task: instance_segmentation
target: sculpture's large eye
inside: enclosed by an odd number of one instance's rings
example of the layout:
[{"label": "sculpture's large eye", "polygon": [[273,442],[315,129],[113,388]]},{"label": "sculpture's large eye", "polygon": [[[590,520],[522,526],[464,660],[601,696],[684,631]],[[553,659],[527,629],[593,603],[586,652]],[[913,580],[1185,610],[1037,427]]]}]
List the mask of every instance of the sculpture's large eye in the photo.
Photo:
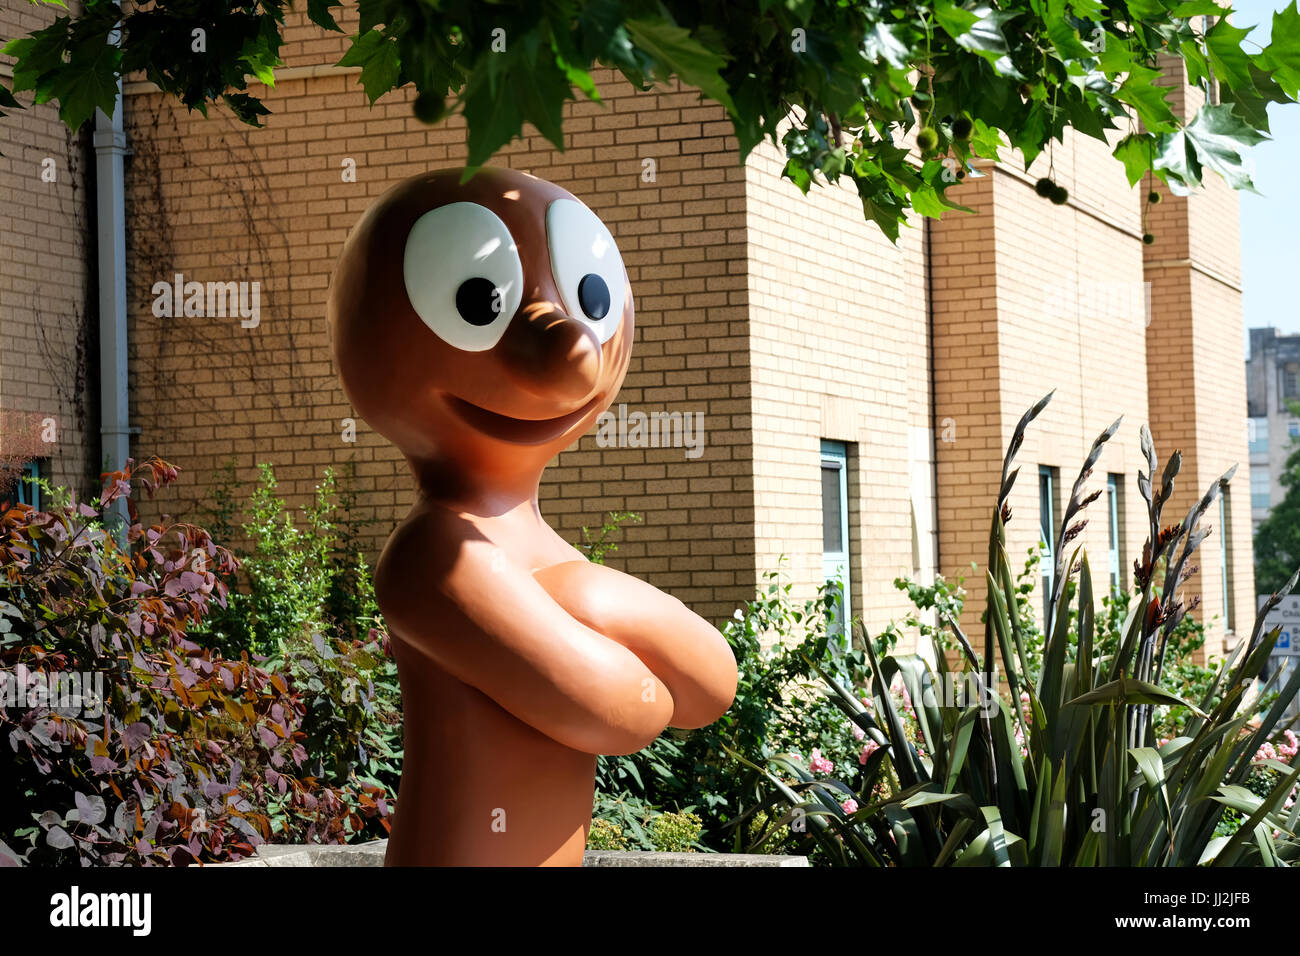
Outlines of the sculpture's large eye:
[{"label": "sculpture's large eye", "polygon": [[459,202],[436,208],[422,215],[411,228],[405,244],[403,275],[408,298],[416,314],[445,342],[463,351],[485,351],[495,346],[522,301],[523,271],[515,242],[504,222],[490,210],[475,203]]},{"label": "sculpture's large eye", "polygon": [[592,211],[577,201],[562,199],[551,202],[546,215],[548,244],[554,279],[568,313],[591,324],[600,342],[607,342],[619,327],[623,318],[626,287],[626,276],[620,254],[610,232]]}]

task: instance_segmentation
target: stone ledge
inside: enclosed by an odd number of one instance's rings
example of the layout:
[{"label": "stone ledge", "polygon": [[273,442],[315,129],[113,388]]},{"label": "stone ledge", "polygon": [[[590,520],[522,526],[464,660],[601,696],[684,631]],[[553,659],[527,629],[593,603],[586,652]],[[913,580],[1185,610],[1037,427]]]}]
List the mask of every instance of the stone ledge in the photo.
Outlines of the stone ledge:
[{"label": "stone ledge", "polygon": [[[241,861],[211,865],[222,867],[378,867],[383,865],[387,841],[381,840],[356,845],[262,845],[253,856]],[[809,867],[807,858],[800,856],[741,854],[686,853],[588,850],[584,853],[583,867],[715,867],[728,866],[751,867]]]}]

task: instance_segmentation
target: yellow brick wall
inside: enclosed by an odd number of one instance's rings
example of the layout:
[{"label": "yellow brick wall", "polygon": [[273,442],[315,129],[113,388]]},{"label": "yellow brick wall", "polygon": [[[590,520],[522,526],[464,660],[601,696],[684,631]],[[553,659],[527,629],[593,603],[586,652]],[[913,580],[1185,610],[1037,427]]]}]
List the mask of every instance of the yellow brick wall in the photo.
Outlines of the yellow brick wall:
[{"label": "yellow brick wall", "polygon": [[[1250,511],[1249,450],[1243,423],[1247,418],[1243,361],[1236,360],[1242,341],[1242,311],[1240,290],[1195,270],[1190,276],[1193,307],[1197,437],[1195,484],[1185,483],[1175,501],[1184,509],[1234,464],[1238,469],[1229,484],[1227,528],[1222,528],[1217,501],[1203,519],[1212,532],[1199,551],[1200,586],[1203,590],[1202,618],[1214,622],[1210,634],[1214,641],[1223,636],[1226,617],[1223,601],[1223,577],[1225,570],[1221,554],[1223,536],[1226,530],[1228,546],[1228,584],[1235,637],[1248,638],[1255,618],[1255,604]],[[1209,652],[1220,653],[1213,645]]]},{"label": "yellow brick wall", "polygon": [[[1098,593],[1107,589],[1109,540],[1104,490],[1108,473],[1121,476],[1122,581],[1131,581],[1131,561],[1140,551],[1145,526],[1135,482],[1140,460],[1137,429],[1147,418],[1143,274],[1138,201],[1104,143],[1071,135],[1027,171],[1011,163],[983,169],[983,178],[969,179],[958,188],[957,200],[979,211],[975,218],[949,214],[936,228],[936,419],[952,419],[956,441],[938,443],[941,562],[945,574],[964,574],[969,595],[964,624],[972,638],[984,636],[978,620],[983,607],[988,532],[1005,450],[1022,412],[1054,388],[1053,401],[1029,428],[1016,460],[1020,472],[1009,502],[1008,547],[1017,573],[1039,540],[1038,465],[1057,468],[1056,517],[1058,525],[1084,458],[1097,434],[1122,415],[1125,423],[1106,449],[1084,490],[1104,492],[1081,516],[1088,520],[1083,533],[1066,547],[1085,546]],[[1036,195],[1032,185],[1051,168],[1054,181],[1070,190],[1069,202],[1059,207]]]},{"label": "yellow brick wall", "polygon": [[[1145,268],[1153,289],[1152,321],[1146,340],[1152,387],[1152,430],[1162,462],[1176,449],[1183,453],[1182,471],[1162,520],[1169,525],[1181,520],[1216,479],[1236,463],[1239,471],[1230,484],[1228,526],[1228,574],[1236,637],[1250,635],[1255,606],[1251,533],[1245,370],[1241,360],[1242,326],[1240,239],[1237,195],[1208,169],[1204,188],[1186,197],[1173,196],[1165,186],[1156,187],[1163,201],[1148,208],[1148,228],[1156,241],[1145,249]],[[1185,584],[1184,595],[1202,599],[1196,614],[1210,626],[1202,657],[1221,655],[1235,637],[1225,634],[1224,577],[1218,502],[1201,522],[1212,531],[1191,563],[1201,570]],[[1181,64],[1171,60],[1163,63],[1171,87],[1170,100],[1178,114],[1189,117],[1204,103],[1204,93],[1184,85]]]},{"label": "yellow brick wall", "polygon": [[986,169],[984,176],[970,177],[951,195],[976,214],[950,214],[931,227],[933,275],[934,422],[938,439],[935,444],[939,572],[952,580],[964,576],[968,597],[963,627],[973,639],[985,591],[982,578],[986,567],[991,510],[997,496],[1004,442],[1000,387],[995,218],[992,213],[995,181]]},{"label": "yellow brick wall", "polygon": [[[96,373],[88,343],[93,340],[94,291],[90,284],[94,251],[87,232],[88,138],[71,134],[59,120],[55,106],[49,104],[7,112],[0,153],[0,296],[0,459],[20,459],[35,455],[47,460],[43,474],[84,494],[96,488],[98,429],[90,420],[89,389]],[[6,0],[0,8],[0,37],[14,39],[53,21],[56,10],[17,0]],[[46,159],[52,160],[53,183],[42,180]],[[0,71],[8,82],[13,62],[5,58]],[[29,93],[19,95],[20,102],[31,103]],[[12,492],[0,486],[0,498]]]},{"label": "yellow brick wall", "polygon": [[1124,419],[1083,488],[1083,495],[1100,489],[1104,495],[1084,511],[1085,530],[1065,548],[1084,547],[1098,594],[1107,591],[1109,531],[1104,494],[1107,474],[1118,475],[1121,501],[1121,580],[1131,582],[1131,563],[1145,539],[1142,503],[1135,484],[1141,460],[1139,430],[1149,417],[1145,349],[1145,304],[1137,198],[1105,143],[1074,135],[1057,152],[1055,178],[1070,191],[1071,201],[1059,207],[1035,195],[1028,180],[1045,171],[1047,156],[1036,161],[1027,180],[1000,175],[995,184],[999,230],[999,288],[1004,305],[1000,321],[1004,444],[1021,412],[1054,386],[1057,390],[1052,402],[1028,433],[1019,457],[1023,473],[1011,505],[1026,517],[1007,529],[1013,554],[1022,553],[1038,541],[1038,465],[1056,466],[1059,476],[1057,524],[1094,438],[1118,418]]},{"label": "yellow brick wall", "polygon": [[[767,144],[740,167],[726,116],[691,92],[638,93],[610,72],[597,76],[605,103],[571,103],[567,112],[568,151],[559,154],[534,133],[495,160],[566,185],[607,220],[622,249],[636,296],[638,333],[632,368],[618,400],[636,411],[703,412],[707,444],[697,460],[678,449],[600,449],[590,434],[546,472],[542,510],[571,541],[613,509],[642,513],[611,561],[668,589],[717,621],[752,594],[756,577],[786,555],[803,595],[821,578],[819,438],[849,442],[853,606],[873,634],[907,608],[892,579],[931,572],[930,508],[935,508],[941,572],[966,575],[971,609],[981,608],[990,509],[1007,440],[1023,409],[1054,387],[1058,393],[1022,448],[1009,537],[1017,566],[1038,537],[1037,464],[1059,467],[1061,505],[1093,437],[1118,415],[1126,419],[1087,487],[1104,489],[1108,472],[1124,476],[1124,582],[1145,534],[1136,428],[1149,420],[1162,456],[1179,447],[1186,456],[1180,495],[1192,496],[1245,451],[1241,363],[1229,362],[1240,328],[1235,198],[1217,183],[1192,201],[1170,200],[1143,213],[1144,185],[1130,190],[1104,144],[1072,136],[1027,171],[1012,162],[969,178],[956,197],[979,212],[909,225],[896,246],[865,222],[850,188],[817,189],[806,199],[779,177],[781,157]],[[184,111],[140,83],[128,83],[132,407],[136,454],[160,453],[185,469],[182,484],[155,507],[191,516],[210,498],[219,466],[231,457],[246,484],[262,460],[275,463],[283,492],[297,505],[306,501],[325,467],[355,465],[369,546],[376,550],[413,497],[403,464],[388,443],[358,422],[355,444],[342,440],[350,410],[335,379],[323,318],[330,274],[347,230],[379,193],[415,172],[464,163],[463,126],[457,117],[431,129],[416,122],[403,91],[369,109],[353,72],[332,69],[347,43],[291,16],[284,53],[289,69],[265,95],[273,113],[260,131],[240,125],[218,107],[209,120]],[[77,342],[77,317],[89,313],[85,184],[73,145],[47,106],[5,120],[15,145],[0,162],[13,202],[0,212],[7,262],[0,299],[5,349],[0,361],[0,407],[30,414],[54,408],[63,426],[53,477],[75,485],[97,440],[72,397],[91,353]],[[260,282],[261,325],[242,329],[237,318],[153,317],[151,286],[178,273],[200,280]],[[1240,622],[1251,604],[1248,490],[1241,481],[1233,502],[1234,589]],[[1092,505],[1083,538],[1099,583],[1107,578],[1105,499]],[[1031,186],[1048,168],[1072,196],[1063,208],[1036,197]],[[11,35],[31,30],[45,13],[11,4],[0,23]],[[1217,548],[1203,556],[1207,614],[1219,613]],[[61,156],[59,183],[42,193],[37,176],[41,156]],[[1148,329],[1139,287],[1149,280],[1153,321]],[[1139,243],[1144,228],[1158,235],[1154,247]],[[40,335],[62,337],[41,352]],[[340,175],[351,160],[357,181]]]},{"label": "yellow brick wall", "polygon": [[[330,275],[347,231],[368,205],[388,187],[419,171],[464,164],[464,126],[459,117],[430,128],[413,119],[409,94],[399,91],[369,109],[354,75],[280,79],[266,99],[272,111],[263,130],[249,130],[217,110],[212,120],[190,115],[137,86],[129,87],[128,132],[138,151],[129,169],[132,364],[138,449],[163,453],[185,470],[183,483],[165,507],[191,512],[210,495],[215,470],[233,454],[241,480],[252,481],[256,462],[274,462],[282,491],[295,503],[305,502],[326,466],[342,467],[354,457],[361,491],[357,515],[371,523],[369,543],[376,550],[413,500],[411,482],[394,448],[359,421],[355,445],[342,441],[343,420],[352,416],[332,367],[324,315]],[[735,162],[729,122],[692,92],[639,93],[608,72],[597,77],[605,104],[572,104],[567,115],[568,150],[560,155],[534,133],[493,160],[560,183],[591,206],[609,225],[625,258],[637,307],[637,338],[631,370],[617,401],[632,410],[704,413],[704,454],[690,460],[683,449],[599,449],[591,433],[546,471],[541,510],[570,541],[615,509],[640,513],[611,562],[664,587],[710,618],[725,619],[754,589],[746,308],[743,169]],[[262,323],[251,330],[232,319],[156,318],[151,314],[151,284],[179,272],[190,280],[261,281]],[[290,65],[337,60],[337,52],[289,50]],[[356,183],[343,182],[341,163],[356,160]],[[653,183],[642,180],[649,159],[656,165]]]},{"label": "yellow brick wall", "polygon": [[[755,518],[759,571],[775,569],[782,554],[800,595],[809,595],[822,577],[821,438],[849,443],[849,508],[852,606],[871,634],[906,611],[906,597],[892,585],[895,577],[915,575],[911,505],[914,479],[930,480],[927,462],[909,462],[909,438],[929,426],[929,380],[922,227],[918,216],[894,246],[864,214],[851,183],[812,189],[806,198],[779,175],[785,162],[776,148],[765,142],[747,162],[750,317],[749,351],[753,377]],[[928,566],[931,543],[920,543]]]}]

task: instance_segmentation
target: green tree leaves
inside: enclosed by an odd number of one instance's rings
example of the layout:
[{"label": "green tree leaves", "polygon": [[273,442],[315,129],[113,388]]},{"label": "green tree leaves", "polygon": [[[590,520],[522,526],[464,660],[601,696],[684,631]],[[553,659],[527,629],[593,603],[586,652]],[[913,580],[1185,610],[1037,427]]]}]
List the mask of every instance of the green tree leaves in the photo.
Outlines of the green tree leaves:
[{"label": "green tree leaves", "polygon": [[372,29],[355,38],[352,45],[339,62],[339,66],[356,66],[361,68],[360,81],[371,105],[397,85],[400,69],[400,61],[398,45],[395,39],[385,36],[380,30]]},{"label": "green tree leaves", "polygon": [[1200,186],[1204,168],[1210,168],[1220,175],[1235,189],[1255,190],[1244,165],[1242,150],[1266,138],[1235,115],[1229,105],[1206,105],[1199,110],[1193,120],[1181,130],[1163,137],[1155,161],[1155,171],[1172,175],[1183,186]]},{"label": "green tree leaves", "polygon": [[1205,36],[1205,43],[1208,59],[1218,80],[1233,88],[1250,87],[1253,82],[1250,70],[1252,60],[1242,47],[1242,43],[1253,28],[1239,29],[1225,19],[1219,19]]},{"label": "green tree leaves", "polygon": [[[356,0],[360,27],[340,65],[360,67],[360,84],[370,103],[405,85],[466,119],[470,165],[482,164],[531,125],[562,150],[564,103],[578,95],[600,101],[591,71],[610,66],[640,90],[677,80],[722,106],[735,127],[740,162],[764,139],[785,150],[785,175],[802,191],[849,175],[869,217],[894,239],[911,211],[930,216],[955,205],[943,194],[974,159],[996,159],[1008,143],[1030,163],[1067,129],[1102,140],[1117,127],[1129,133],[1113,151],[1133,183],[1152,172],[1178,191],[1197,186],[1208,168],[1238,188],[1251,188],[1243,156],[1268,128],[1267,107],[1300,97],[1300,13],[1295,2],[1273,16],[1271,43],[1260,49],[1250,40],[1251,28],[1227,22],[1227,9],[1212,0],[946,0],[706,0],[500,0],[486,5],[468,0]],[[287,4],[284,0],[163,0],[126,12],[106,0],[88,0],[81,10],[4,48],[15,60],[12,90],[33,92],[36,103],[57,100],[64,120],[74,127],[111,102],[117,75],[137,70],[192,109],[222,100],[244,121],[256,124],[265,109],[245,79],[273,83]],[[1219,93],[1193,118],[1176,114],[1169,57],[1181,58],[1188,83]],[[306,15],[320,30],[337,31],[342,0],[306,0]],[[936,130],[937,144],[920,156],[906,147],[921,127]],[[206,53],[190,49],[195,27],[207,30]],[[120,20],[124,32],[120,55],[106,38]],[[954,137],[951,124],[960,119],[974,130]],[[10,102],[0,85],[0,107]]]},{"label": "green tree leaves", "polygon": [[1127,73],[1126,77],[1115,91],[1116,98],[1132,107],[1137,119],[1149,130],[1158,131],[1176,128],[1176,119],[1167,99],[1169,88],[1156,85],[1162,74],[1157,70],[1135,65]]},{"label": "green tree leaves", "polygon": [[1270,45],[1256,59],[1256,66],[1270,74],[1289,98],[1295,99],[1300,90],[1300,17],[1295,0],[1288,7],[1274,13]]},{"label": "green tree leaves", "polygon": [[48,89],[49,95],[60,103],[60,117],[69,127],[77,128],[90,119],[97,107],[111,116],[117,91],[117,69],[121,56],[121,52],[104,37],[91,36],[79,39],[69,50],[70,56],[68,67],[55,73]]},{"label": "green tree leaves", "polygon": [[113,23],[102,18],[85,18],[75,21],[68,17],[59,17],[48,27],[5,45],[3,53],[16,59],[12,84],[13,92],[34,91],[35,103],[58,101],[61,119],[71,128],[78,128],[92,117],[97,106],[111,115],[116,94],[121,51],[108,39]]},{"label": "green tree leaves", "polygon": [[630,40],[649,57],[652,64],[651,74],[656,80],[665,81],[676,75],[684,84],[698,88],[704,95],[723,105],[730,112],[736,112],[727,84],[719,74],[727,59],[722,53],[708,48],[692,36],[690,31],[661,16],[656,18],[628,20],[625,25]]},{"label": "green tree leaves", "polygon": [[[1255,574],[1256,594],[1266,594],[1280,591],[1300,564],[1300,443],[1292,441],[1289,446],[1289,452],[1280,481],[1286,492],[1283,499],[1274,503],[1268,515],[1255,531]],[[1300,413],[1300,406],[1291,401],[1288,405],[1292,414]]]},{"label": "green tree leaves", "polygon": [[341,0],[308,0],[308,14],[312,22],[325,29],[337,32],[342,32],[330,11],[334,7],[342,7]]}]

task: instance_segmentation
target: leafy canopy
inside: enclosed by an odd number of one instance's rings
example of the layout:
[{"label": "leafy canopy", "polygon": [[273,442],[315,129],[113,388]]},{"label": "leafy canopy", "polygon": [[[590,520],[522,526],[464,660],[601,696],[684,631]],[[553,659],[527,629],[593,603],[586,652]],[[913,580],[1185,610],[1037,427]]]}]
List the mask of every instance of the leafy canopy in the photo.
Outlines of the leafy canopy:
[{"label": "leafy canopy", "polygon": [[[955,205],[943,194],[973,158],[1000,159],[999,151],[1014,147],[1029,163],[1070,127],[1095,138],[1122,131],[1114,152],[1133,184],[1151,171],[1178,193],[1198,185],[1208,168],[1237,188],[1252,188],[1242,153],[1268,133],[1267,103],[1294,102],[1300,89],[1300,16],[1295,3],[1274,14],[1270,44],[1260,48],[1215,0],[646,0],[504,0],[487,5],[466,0],[357,0],[358,31],[340,64],[360,68],[360,82],[371,103],[395,88],[414,84],[419,118],[430,122],[457,111],[467,120],[469,164],[481,165],[530,125],[563,150],[563,103],[578,96],[600,100],[591,72],[597,65],[617,69],[640,90],[676,77],[725,109],[734,125],[741,160],[765,138],[785,148],[785,175],[806,193],[814,182],[851,179],[867,216],[894,239],[909,208],[931,217]],[[4,47],[15,62],[11,91],[34,91],[36,102],[57,101],[63,120],[77,128],[98,108],[111,111],[118,75],[137,71],[193,110],[221,100],[243,121],[257,126],[268,110],[248,88],[248,77],[273,85],[288,4],[283,0],[153,0],[124,11],[109,0],[86,0],[82,9]],[[1180,61],[1190,83],[1219,90],[1193,117],[1179,117],[1166,96]],[[340,0],[307,0],[307,15],[320,30],[343,32],[335,17]],[[920,162],[902,145],[905,133],[928,129]],[[0,86],[0,108],[18,105],[11,92]],[[111,40],[120,22],[120,48]]]}]

